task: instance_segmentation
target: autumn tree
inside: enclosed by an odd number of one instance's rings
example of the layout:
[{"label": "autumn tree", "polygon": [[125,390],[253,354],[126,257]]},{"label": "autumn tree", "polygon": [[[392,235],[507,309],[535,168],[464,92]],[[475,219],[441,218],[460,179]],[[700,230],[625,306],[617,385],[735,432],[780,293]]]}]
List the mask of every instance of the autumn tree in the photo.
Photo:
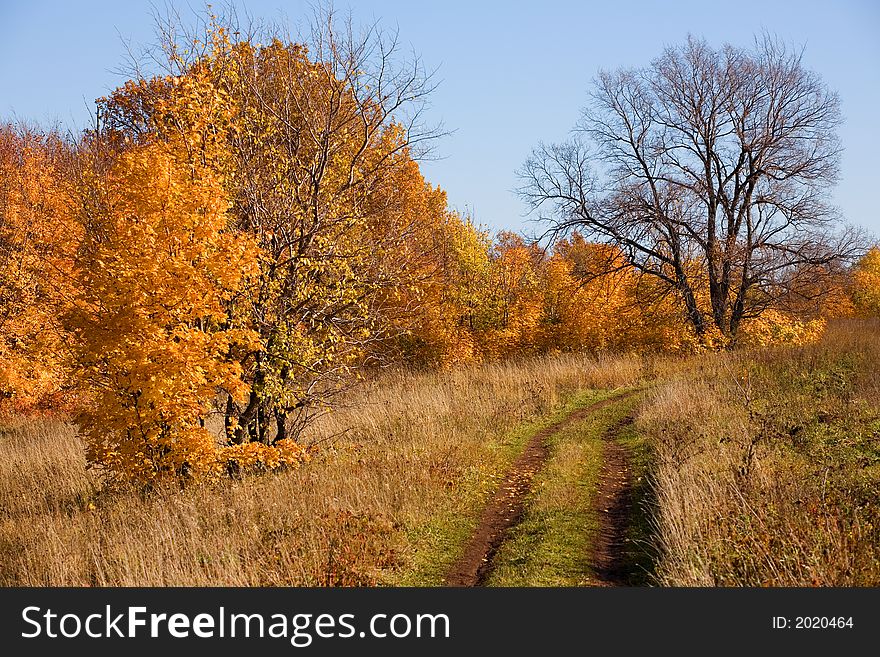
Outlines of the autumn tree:
[{"label": "autumn tree", "polygon": [[880,317],[880,247],[874,246],[860,259],[852,274],[853,280],[852,300],[858,312],[866,316]]},{"label": "autumn tree", "polygon": [[192,180],[187,165],[158,144],[134,148],[118,158],[99,185],[101,190],[97,206],[87,207],[89,229],[78,260],[81,295],[68,320],[76,339],[78,359],[90,401],[76,419],[89,444],[88,461],[146,481],[164,473],[201,473],[214,467],[214,439],[202,426],[213,396],[220,390],[239,395],[243,394],[237,367],[223,358],[239,335],[220,328],[226,317],[222,302],[234,291],[246,267],[246,251],[222,235],[226,222],[223,191],[209,180]]},{"label": "autumn tree", "polygon": [[425,182],[415,161],[411,160],[407,166],[399,167],[391,177],[385,193],[372,196],[372,202],[379,203],[375,216],[382,218],[374,234],[380,237],[376,245],[377,251],[370,260],[374,269],[367,278],[384,282],[371,297],[371,306],[367,314],[373,318],[370,343],[365,347],[366,364],[371,367],[405,363],[418,366],[443,362],[454,350],[459,337],[456,323],[457,311],[451,303],[450,290],[454,284],[448,268],[453,233],[466,228],[459,215],[447,209],[446,192]]},{"label": "autumn tree", "polygon": [[72,219],[66,173],[70,157],[68,145],[56,135],[20,126],[0,125],[0,411],[27,410],[43,405],[65,406],[61,395],[70,385],[69,340],[59,320],[60,315],[73,293],[71,282],[72,259],[79,233]]},{"label": "autumn tree", "polygon": [[544,300],[543,342],[546,348],[568,351],[591,351],[620,348],[624,336],[630,333],[629,320],[630,272],[623,264],[623,258],[613,247],[588,242],[576,231],[569,239],[563,239],[554,244],[554,251],[546,267],[546,277],[542,287]]},{"label": "autumn tree", "polygon": [[715,50],[704,41],[690,37],[683,46],[667,48],[648,68],[600,73],[582,118],[568,143],[538,146],[521,170],[523,199],[549,224],[551,233],[563,234],[577,227],[589,239],[616,245],[632,267],[675,293],[693,330],[701,337],[717,332],[726,340],[735,339],[743,321],[761,314],[806,277],[817,278],[858,251],[857,236],[848,230],[838,230],[838,216],[828,202],[828,191],[837,177],[840,148],[836,132],[840,119],[839,100],[803,62],[800,54],[765,36],[750,50],[728,46]]},{"label": "autumn tree", "polygon": [[491,255],[492,241],[487,231],[454,212],[445,211],[441,214],[439,223],[422,238],[423,254],[420,281],[414,290],[418,301],[410,306],[411,329],[401,337],[405,346],[404,356],[408,362],[419,366],[426,365],[442,367],[482,359],[483,353],[477,338],[491,323]]},{"label": "autumn tree", "polygon": [[430,214],[420,215],[417,209],[433,195],[414,166],[413,149],[429,136],[418,124],[419,104],[430,89],[418,62],[399,62],[396,43],[373,31],[359,35],[349,26],[337,25],[331,13],[315,26],[305,47],[277,37],[261,48],[242,42],[233,49],[229,74],[223,81],[239,106],[241,131],[232,144],[236,170],[242,173],[232,191],[237,228],[254,235],[262,250],[260,286],[252,291],[252,319],[265,347],[248,365],[253,378],[252,395],[245,406],[227,405],[227,416],[239,426],[237,441],[246,426],[254,439],[267,440],[285,436],[289,427],[299,429],[336,394],[350,386],[363,366],[377,355],[377,345],[389,343],[389,330],[406,328],[388,318],[389,300],[418,275],[400,255],[413,253],[411,246],[420,221],[433,221]]},{"label": "autumn tree", "polygon": [[258,348],[237,354],[248,393],[244,401],[227,394],[221,409],[226,418],[226,440],[233,444],[256,442],[271,444],[297,434],[315,414],[323,412],[334,395],[352,385],[366,364],[382,359],[381,348],[394,342],[392,333],[408,331],[398,312],[402,289],[415,285],[424,272],[407,261],[416,258],[417,237],[426,225],[439,223],[438,193],[421,178],[414,158],[433,133],[420,125],[420,108],[431,87],[417,60],[400,60],[396,41],[371,28],[362,35],[330,14],[321,17],[310,35],[295,41],[277,30],[253,31],[212,16],[206,35],[181,40],[170,30],[162,36],[169,72],[163,78],[139,78],[102,102],[100,113],[106,132],[116,134],[118,142],[168,138],[182,123],[175,113],[164,110],[162,100],[178,84],[199,71],[228,102],[230,114],[224,138],[228,160],[205,159],[205,167],[228,171],[223,188],[229,200],[229,227],[256,244],[258,275],[248,284],[237,307],[246,311],[248,328],[258,336]]},{"label": "autumn tree", "polygon": [[199,68],[186,77],[163,80],[170,93],[156,100],[156,117],[173,117],[174,125],[163,124],[125,141],[115,131],[98,131],[85,138],[79,156],[77,215],[84,230],[75,268],[78,293],[65,321],[73,336],[85,403],[76,419],[88,444],[88,462],[144,483],[168,476],[200,476],[220,473],[230,462],[252,464],[259,460],[270,466],[300,458],[302,451],[282,441],[272,454],[223,447],[205,425],[218,394],[243,400],[249,393],[239,356],[259,348],[259,338],[239,312],[243,289],[258,276],[258,246],[247,236],[231,230],[230,203],[222,171],[228,159],[226,134],[230,115],[228,99],[214,87],[208,68]]}]

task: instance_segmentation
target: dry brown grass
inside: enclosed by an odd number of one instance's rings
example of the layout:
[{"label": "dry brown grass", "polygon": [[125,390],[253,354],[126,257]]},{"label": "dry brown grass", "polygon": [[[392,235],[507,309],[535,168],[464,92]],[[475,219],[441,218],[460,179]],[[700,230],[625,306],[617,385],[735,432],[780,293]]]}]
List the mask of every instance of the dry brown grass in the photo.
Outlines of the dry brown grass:
[{"label": "dry brown grass", "polygon": [[367,386],[348,406],[323,419],[311,438],[325,440],[316,460],[295,471],[149,494],[102,488],[100,478],[84,470],[83,449],[73,428],[58,421],[22,420],[0,429],[0,585],[146,586],[155,585],[366,585],[388,583],[437,584],[441,578],[442,555],[455,553],[456,531],[467,531],[467,522],[452,531],[445,521],[475,513],[512,454],[509,445],[513,428],[557,410],[577,389],[629,386],[647,374],[643,361],[633,356],[602,360],[567,356],[504,364],[494,364],[438,373],[387,376]]},{"label": "dry brown grass", "polygon": [[880,584],[880,334],[877,323],[842,322],[832,327],[819,345],[719,355],[703,359],[697,368],[674,375],[652,392],[639,418],[639,427],[654,440],[656,459],[657,528],[663,554],[658,571],[660,585],[696,585],[851,586]]},{"label": "dry brown grass", "polygon": [[345,407],[322,419],[310,436],[322,445],[314,461],[295,471],[149,494],[103,487],[99,477],[85,470],[82,447],[74,429],[60,421],[22,419],[0,428],[0,585],[312,585],[441,584],[445,567],[455,559],[495,483],[541,418],[545,420],[579,392],[655,382],[639,412],[637,428],[652,441],[659,560],[656,575],[660,585],[879,585],[880,576],[880,327],[876,322],[838,323],[817,346],[709,355],[683,360],[623,357],[600,360],[565,356],[423,374],[389,374],[363,387]]}]

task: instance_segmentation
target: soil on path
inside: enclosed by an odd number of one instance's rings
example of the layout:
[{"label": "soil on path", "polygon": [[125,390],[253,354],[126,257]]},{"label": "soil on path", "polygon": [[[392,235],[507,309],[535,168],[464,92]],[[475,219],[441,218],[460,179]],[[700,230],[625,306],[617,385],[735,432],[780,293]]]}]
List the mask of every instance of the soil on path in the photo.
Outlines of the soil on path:
[{"label": "soil on path", "polygon": [[[445,582],[447,586],[471,587],[482,585],[491,571],[493,558],[510,528],[521,520],[525,502],[534,477],[549,457],[549,437],[571,423],[583,421],[592,413],[634,395],[638,391],[629,391],[576,410],[558,422],[541,430],[532,437],[507,474],[487,506],[463,554],[450,570]],[[602,550],[596,552],[596,572],[602,583],[610,584],[614,581],[616,564],[612,551],[622,535],[626,517],[618,517],[618,511],[605,513],[600,510],[600,533],[605,536]],[[619,477],[621,467],[626,468],[626,456],[622,447],[608,439],[599,491],[599,500],[605,492],[610,504],[618,504],[618,499],[628,487]],[[623,523],[617,529],[604,527],[606,515]],[[613,461],[618,470],[608,470],[609,461]],[[624,513],[627,507],[621,502],[620,513]],[[614,445],[622,451],[615,455]],[[613,437],[617,429],[606,434]]]},{"label": "soil on path", "polygon": [[633,422],[632,416],[628,416],[607,429],[604,434],[603,460],[593,504],[599,527],[592,542],[591,568],[593,575],[593,584],[597,586],[626,586],[629,582],[629,574],[624,557],[626,550],[626,531],[632,511],[632,482],[626,448],[615,440],[622,429]]}]

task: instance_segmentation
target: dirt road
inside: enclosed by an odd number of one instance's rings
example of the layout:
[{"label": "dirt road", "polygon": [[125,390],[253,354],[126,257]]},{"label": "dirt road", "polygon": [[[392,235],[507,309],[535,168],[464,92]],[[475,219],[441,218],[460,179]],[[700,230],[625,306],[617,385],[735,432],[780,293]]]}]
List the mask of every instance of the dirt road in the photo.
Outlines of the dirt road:
[{"label": "dirt road", "polygon": [[[450,570],[445,581],[447,586],[469,587],[482,585],[491,571],[493,558],[504,540],[508,530],[521,520],[534,477],[548,459],[550,437],[570,424],[587,420],[590,415],[608,406],[625,400],[639,391],[629,391],[576,410],[558,422],[540,431],[533,436],[506,475],[486,508],[461,557]],[[599,585],[613,585],[622,581],[615,549],[622,541],[629,505],[628,485],[629,479],[624,448],[612,440],[620,427],[619,423],[607,431],[605,456],[597,494],[599,530],[594,548],[594,569]]]}]

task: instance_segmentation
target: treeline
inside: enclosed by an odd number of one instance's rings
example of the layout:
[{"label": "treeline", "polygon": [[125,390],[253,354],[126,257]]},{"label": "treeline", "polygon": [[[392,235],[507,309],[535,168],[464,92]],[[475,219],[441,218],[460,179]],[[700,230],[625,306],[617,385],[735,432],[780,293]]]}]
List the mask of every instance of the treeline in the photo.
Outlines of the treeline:
[{"label": "treeline", "polygon": [[[97,104],[95,126],[75,138],[9,124],[0,129],[0,400],[4,414],[55,408],[72,414],[87,442],[89,464],[144,482],[168,476],[205,476],[293,464],[309,456],[298,437],[311,420],[370,369],[398,362],[427,367],[538,352],[596,350],[693,350],[724,345],[723,336],[694,335],[675,296],[636,273],[613,246],[587,242],[576,233],[547,249],[509,232],[494,237],[448,208],[444,191],[424,181],[417,163],[422,147],[437,134],[421,125],[421,109],[431,84],[416,61],[398,59],[396,45],[373,31],[359,37],[328,22],[317,27],[306,46],[273,33],[249,34],[213,18],[200,38],[181,39],[169,33],[162,41],[163,74],[135,77]],[[880,256],[875,250],[856,273],[841,271],[815,293],[788,299],[743,326],[742,342],[803,341],[815,336],[828,316],[877,311]]]}]

